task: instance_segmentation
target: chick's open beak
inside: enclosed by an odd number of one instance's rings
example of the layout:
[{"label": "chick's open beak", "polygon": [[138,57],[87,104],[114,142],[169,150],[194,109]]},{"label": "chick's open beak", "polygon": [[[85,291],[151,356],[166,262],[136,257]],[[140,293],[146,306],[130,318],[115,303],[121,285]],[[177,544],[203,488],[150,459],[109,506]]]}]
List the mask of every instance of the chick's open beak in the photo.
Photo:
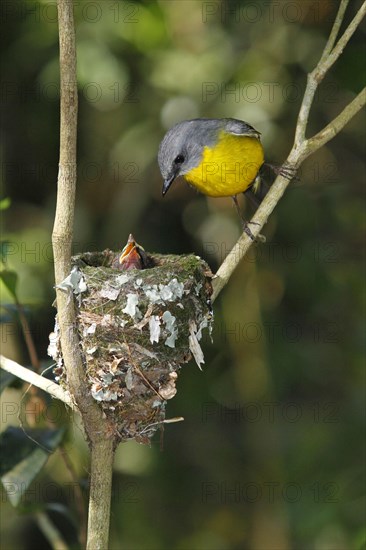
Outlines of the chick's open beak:
[{"label": "chick's open beak", "polygon": [[132,234],[130,234],[128,241],[121,254],[119,258],[119,270],[139,269],[143,269],[145,266],[145,255],[144,250],[141,246],[136,243]]}]

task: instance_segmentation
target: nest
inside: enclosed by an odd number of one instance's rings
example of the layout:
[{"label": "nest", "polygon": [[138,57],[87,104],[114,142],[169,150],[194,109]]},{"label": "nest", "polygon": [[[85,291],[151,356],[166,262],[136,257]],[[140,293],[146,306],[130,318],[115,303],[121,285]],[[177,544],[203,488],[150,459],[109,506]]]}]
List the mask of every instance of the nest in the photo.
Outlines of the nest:
[{"label": "nest", "polygon": [[[210,303],[212,274],[207,264],[197,256],[145,255],[145,269],[130,269],[120,272],[116,254],[109,250],[99,253],[86,253],[73,258],[73,269],[64,286],[72,286],[77,312],[77,326],[86,376],[91,394],[114,425],[117,440],[134,440],[146,444],[165,419],[166,402],[176,394],[176,384],[179,368],[193,356],[199,367],[205,361],[199,342],[204,328],[211,330],[212,313]],[[50,352],[57,363],[56,373],[60,382],[68,386],[58,342],[57,321]]]}]

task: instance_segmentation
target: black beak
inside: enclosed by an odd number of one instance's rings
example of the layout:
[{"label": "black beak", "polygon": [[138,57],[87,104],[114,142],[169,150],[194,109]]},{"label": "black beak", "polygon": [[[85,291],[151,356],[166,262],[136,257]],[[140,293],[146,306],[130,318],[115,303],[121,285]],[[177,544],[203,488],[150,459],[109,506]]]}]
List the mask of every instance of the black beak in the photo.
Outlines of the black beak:
[{"label": "black beak", "polygon": [[169,177],[164,181],[162,189],[162,196],[164,197],[167,192],[175,179],[176,178],[176,174],[173,174],[173,175]]}]

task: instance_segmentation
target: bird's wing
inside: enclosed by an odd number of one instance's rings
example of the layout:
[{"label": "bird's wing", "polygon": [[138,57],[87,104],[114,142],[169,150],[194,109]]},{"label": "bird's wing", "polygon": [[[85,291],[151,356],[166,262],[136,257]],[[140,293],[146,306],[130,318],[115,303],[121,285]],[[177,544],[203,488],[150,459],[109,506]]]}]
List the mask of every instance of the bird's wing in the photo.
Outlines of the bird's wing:
[{"label": "bird's wing", "polygon": [[250,136],[255,137],[259,140],[261,134],[250,125],[246,122],[235,119],[230,119],[225,119],[225,124],[224,126],[226,131],[231,134],[235,135]]}]

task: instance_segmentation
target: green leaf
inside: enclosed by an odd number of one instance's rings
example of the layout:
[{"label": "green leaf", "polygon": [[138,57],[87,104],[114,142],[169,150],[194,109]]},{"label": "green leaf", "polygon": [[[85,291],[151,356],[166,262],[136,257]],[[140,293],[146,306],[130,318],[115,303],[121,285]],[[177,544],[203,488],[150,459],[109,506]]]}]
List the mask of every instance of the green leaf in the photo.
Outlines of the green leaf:
[{"label": "green leaf", "polygon": [[17,506],[22,500],[30,484],[45,464],[50,455],[57,447],[60,443],[65,429],[29,430],[25,433],[21,428],[9,427],[0,435],[0,451],[2,458],[0,469],[1,480],[10,502],[13,506]]},{"label": "green leaf", "polygon": [[17,298],[16,289],[18,278],[18,276],[16,272],[11,270],[3,270],[1,271],[0,272],[0,278],[3,282],[8,290],[12,295],[15,299]]},{"label": "green leaf", "polygon": [[0,200],[0,211],[5,210],[9,208],[11,204],[11,199],[8,197],[6,197]]}]

